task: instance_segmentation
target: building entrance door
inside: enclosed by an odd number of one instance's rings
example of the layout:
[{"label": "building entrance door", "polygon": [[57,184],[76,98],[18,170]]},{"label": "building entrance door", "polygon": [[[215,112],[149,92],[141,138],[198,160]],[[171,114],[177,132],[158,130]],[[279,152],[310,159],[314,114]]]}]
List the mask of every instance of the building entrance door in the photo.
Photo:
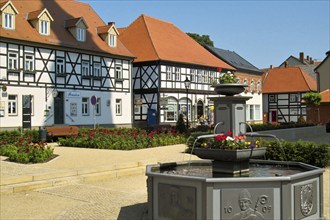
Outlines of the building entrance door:
[{"label": "building entrance door", "polygon": [[54,99],[54,124],[64,124],[64,93],[62,92],[58,92],[58,94]]}]

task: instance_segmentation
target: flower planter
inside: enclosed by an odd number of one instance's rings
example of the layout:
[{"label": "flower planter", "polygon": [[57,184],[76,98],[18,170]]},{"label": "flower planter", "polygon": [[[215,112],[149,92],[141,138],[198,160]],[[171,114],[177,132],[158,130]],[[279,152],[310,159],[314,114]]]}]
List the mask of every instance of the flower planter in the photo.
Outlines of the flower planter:
[{"label": "flower planter", "polygon": [[254,148],[253,150],[249,149],[234,150],[226,149],[217,149],[195,148],[194,151],[195,155],[202,159],[207,159],[212,160],[212,166],[214,175],[220,174],[241,175],[249,172],[249,160],[252,158],[259,158],[264,156],[266,152],[266,148],[262,147],[263,148]]},{"label": "flower planter", "polygon": [[222,84],[217,84],[213,86],[214,88],[214,90],[217,94],[231,96],[238,94],[239,94],[245,91],[245,87],[247,87],[248,86],[244,84],[232,83],[224,83]]}]

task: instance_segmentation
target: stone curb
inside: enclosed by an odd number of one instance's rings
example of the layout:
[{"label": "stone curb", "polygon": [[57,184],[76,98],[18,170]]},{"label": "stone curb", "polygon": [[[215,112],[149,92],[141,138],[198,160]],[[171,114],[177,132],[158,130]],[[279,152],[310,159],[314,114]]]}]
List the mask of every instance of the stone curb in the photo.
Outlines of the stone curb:
[{"label": "stone curb", "polygon": [[28,191],[44,188],[65,185],[75,183],[80,183],[85,182],[106,180],[114,178],[117,178],[134,175],[144,174],[146,169],[145,165],[151,161],[140,161],[138,162],[133,162],[114,165],[103,167],[93,168],[84,170],[70,171],[66,171],[50,173],[38,174],[30,176],[22,176],[4,179],[1,179],[0,192],[1,194],[6,193],[12,193]]}]

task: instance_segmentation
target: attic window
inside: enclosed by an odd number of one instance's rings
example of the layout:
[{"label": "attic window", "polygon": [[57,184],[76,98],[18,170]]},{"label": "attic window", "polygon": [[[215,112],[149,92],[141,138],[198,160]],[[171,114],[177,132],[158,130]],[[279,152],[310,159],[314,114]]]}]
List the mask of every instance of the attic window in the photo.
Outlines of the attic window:
[{"label": "attic window", "polygon": [[109,46],[112,47],[116,47],[116,35],[112,34],[110,34]]},{"label": "attic window", "polygon": [[49,31],[49,21],[44,20],[40,20],[39,24],[39,28],[40,34],[44,35],[48,35],[50,34]]},{"label": "attic window", "polygon": [[82,28],[77,28],[77,40],[83,42],[85,41],[86,37],[85,38],[86,34],[86,29]]},{"label": "attic window", "polygon": [[7,29],[14,29],[14,16],[13,14],[5,13],[4,12],[3,19],[3,27]]}]

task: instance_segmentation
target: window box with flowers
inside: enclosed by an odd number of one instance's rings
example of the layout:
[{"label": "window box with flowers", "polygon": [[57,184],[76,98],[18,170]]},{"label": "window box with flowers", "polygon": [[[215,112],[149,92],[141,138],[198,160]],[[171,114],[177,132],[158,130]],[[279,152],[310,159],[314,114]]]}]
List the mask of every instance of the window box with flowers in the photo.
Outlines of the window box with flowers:
[{"label": "window box with flowers", "polygon": [[232,132],[228,132],[227,134],[223,134],[205,135],[204,139],[202,135],[198,138],[203,142],[200,143],[200,147],[192,149],[195,155],[202,159],[207,159],[212,160],[212,167],[214,173],[223,173],[235,175],[245,173],[249,171],[249,160],[252,158],[257,158],[264,157],[266,151],[266,147],[261,147],[261,143],[259,139],[253,141],[247,140],[246,135],[232,136]]},{"label": "window box with flowers", "polygon": [[221,73],[219,79],[220,84],[214,84],[213,86],[216,93],[222,95],[232,96],[244,92],[245,88],[247,85],[239,83],[239,79],[235,76],[235,74],[229,71],[226,73]]}]

